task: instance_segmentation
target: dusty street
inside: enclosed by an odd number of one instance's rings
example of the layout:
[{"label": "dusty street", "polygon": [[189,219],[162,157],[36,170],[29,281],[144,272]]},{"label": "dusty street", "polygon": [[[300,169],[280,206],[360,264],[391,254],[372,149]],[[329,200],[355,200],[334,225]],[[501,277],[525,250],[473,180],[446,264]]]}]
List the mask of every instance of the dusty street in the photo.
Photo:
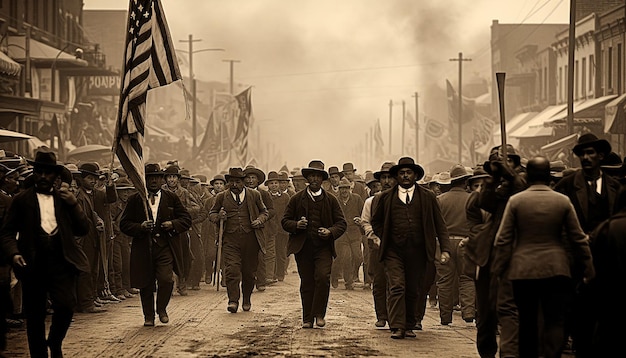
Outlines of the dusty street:
[{"label": "dusty street", "polygon": [[[189,297],[173,296],[168,311],[171,320],[166,326],[157,321],[156,327],[144,327],[139,298],[128,299],[118,304],[107,304],[108,312],[101,314],[77,314],[64,343],[65,357],[234,357],[257,356],[316,357],[337,356],[430,357],[478,357],[475,347],[475,326],[464,322],[456,311],[452,326],[440,326],[437,309],[427,309],[423,331],[417,331],[417,339],[392,340],[388,329],[378,329],[374,326],[375,318],[371,291],[358,287],[353,291],[346,291],[340,283],[339,289],[331,289],[331,293],[326,327],[302,330],[301,323],[298,274],[289,273],[285,280],[267,288],[265,292],[253,292],[251,311],[232,314],[226,311],[227,301],[225,287],[217,292],[214,286],[203,284],[201,291],[190,291]],[[28,357],[25,329],[12,329],[9,335],[8,357]]]}]

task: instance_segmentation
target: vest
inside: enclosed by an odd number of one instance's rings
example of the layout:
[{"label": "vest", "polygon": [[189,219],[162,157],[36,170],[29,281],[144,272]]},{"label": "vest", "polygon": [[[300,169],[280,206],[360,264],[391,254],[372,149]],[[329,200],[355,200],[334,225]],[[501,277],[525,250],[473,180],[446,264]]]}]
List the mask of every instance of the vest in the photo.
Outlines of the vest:
[{"label": "vest", "polygon": [[253,229],[251,225],[250,215],[247,203],[249,198],[247,194],[241,204],[242,205],[238,205],[233,198],[230,192],[226,192],[224,196],[223,205],[224,209],[227,213],[227,219],[224,224],[224,232],[229,233],[241,232],[248,233],[252,231]]},{"label": "vest", "polygon": [[424,241],[422,233],[423,231],[421,213],[416,197],[415,193],[410,203],[408,204],[403,203],[395,194],[392,200],[391,206],[392,230],[392,245],[402,248],[406,246],[407,244],[413,246],[424,245]]},{"label": "vest", "polygon": [[313,240],[313,243],[318,245],[323,243],[323,240],[319,237],[317,232],[318,228],[322,226],[321,217],[322,206],[323,198],[323,194],[319,196],[317,201],[312,200],[308,193],[305,193],[308,201],[308,214],[307,237]]}]

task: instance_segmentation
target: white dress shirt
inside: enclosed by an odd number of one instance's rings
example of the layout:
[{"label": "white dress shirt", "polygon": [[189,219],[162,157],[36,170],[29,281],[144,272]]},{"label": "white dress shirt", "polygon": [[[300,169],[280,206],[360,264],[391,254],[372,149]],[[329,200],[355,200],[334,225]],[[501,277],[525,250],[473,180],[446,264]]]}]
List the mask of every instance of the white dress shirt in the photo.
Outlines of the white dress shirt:
[{"label": "white dress shirt", "polygon": [[[244,187],[240,193],[239,194],[240,201],[238,202],[241,203],[243,202],[245,198],[246,190]],[[236,194],[231,191],[231,194],[236,203],[237,201],[237,194]]]},{"label": "white dress shirt", "polygon": [[408,202],[411,202],[414,192],[415,188],[415,184],[413,186],[407,189],[401,188],[403,187],[398,186],[398,197],[403,203],[407,203],[407,199],[406,198],[408,193],[409,200],[408,198]]},{"label": "white dress shirt", "polygon": [[56,231],[57,227],[57,223],[54,204],[54,196],[47,194],[36,193],[39,205],[40,214],[41,220],[41,227],[47,234],[51,235]]},{"label": "white dress shirt", "polygon": [[[161,196],[161,190],[160,190],[154,194],[154,205],[150,199],[149,200],[148,198],[148,204],[150,208],[152,215],[153,221],[157,221],[156,220],[158,214],[158,210],[160,202]],[[150,198],[150,194],[149,192],[149,197]]]}]

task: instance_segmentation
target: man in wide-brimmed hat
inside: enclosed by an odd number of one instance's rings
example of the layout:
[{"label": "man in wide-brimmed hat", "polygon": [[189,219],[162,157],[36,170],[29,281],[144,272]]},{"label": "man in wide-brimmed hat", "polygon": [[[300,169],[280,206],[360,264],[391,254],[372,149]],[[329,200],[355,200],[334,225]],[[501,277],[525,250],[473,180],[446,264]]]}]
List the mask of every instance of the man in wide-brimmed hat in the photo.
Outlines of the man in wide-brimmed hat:
[{"label": "man in wide-brimmed hat", "polygon": [[[26,315],[28,343],[31,357],[48,357],[49,348],[53,357],[62,357],[62,343],[71,323],[76,302],[75,288],[78,271],[89,272],[89,264],[75,237],[86,235],[88,228],[88,221],[76,198],[65,186],[55,190],[54,185],[63,167],[58,164],[55,153],[46,147],[40,147],[32,160],[34,185],[15,196],[6,216],[3,226],[0,230],[0,255],[11,260],[16,277],[22,282],[24,311]],[[46,338],[45,324],[47,315],[46,304],[47,300],[51,301],[53,311],[49,333]]]},{"label": "man in wide-brimmed hat", "polygon": [[450,260],[445,265],[435,261],[437,272],[437,280],[440,320],[442,325],[448,325],[452,323],[455,300],[460,302],[462,319],[467,322],[473,322],[476,316],[475,311],[475,292],[473,279],[461,274],[462,259],[458,254],[458,249],[462,241],[467,241],[469,236],[469,224],[466,218],[465,207],[470,194],[466,191],[467,179],[472,176],[462,164],[456,164],[450,168],[448,184],[451,188],[437,197],[448,231],[452,250],[450,254]]},{"label": "man in wide-brimmed hat", "polygon": [[445,264],[449,259],[451,249],[447,230],[434,193],[417,185],[416,182],[424,176],[424,169],[407,156],[399,159],[398,163],[389,169],[389,173],[396,178],[397,186],[380,194],[371,221],[374,232],[381,240],[379,258],[384,264],[387,277],[388,289],[389,326],[392,331],[391,338],[398,339],[416,336],[413,330],[416,324],[417,295],[426,273],[427,266],[435,260],[435,254],[438,244],[441,254],[440,261]]},{"label": "man in wide-brimmed hat", "polygon": [[[176,194],[162,187],[163,173],[158,163],[147,163],[145,167],[145,180],[147,191],[147,202],[142,193],[137,192],[130,197],[120,220],[120,230],[133,238],[131,250],[130,273],[131,286],[140,289],[140,296],[144,319],[144,326],[151,327],[155,325],[155,313],[158,314],[160,322],[165,324],[169,322],[167,307],[173,292],[174,284],[173,276],[185,277],[189,270],[190,261],[189,257],[189,240],[186,234],[192,223],[191,216]],[[156,293],[156,311],[155,308],[155,291]]]},{"label": "man in wide-brimmed hat", "polygon": [[241,168],[230,168],[225,177],[228,183],[228,189],[218,194],[209,212],[209,219],[216,224],[223,220],[223,247],[222,255],[224,262],[224,280],[227,288],[228,298],[227,310],[235,314],[238,310],[240,297],[243,296],[242,309],[248,312],[251,308],[251,297],[255,283],[256,273],[259,263],[259,252],[265,252],[265,240],[263,226],[269,218],[269,214],[259,191],[245,187],[244,182],[246,175]]},{"label": "man in wide-brimmed hat", "polygon": [[[573,153],[577,156],[580,162],[581,168],[573,174],[563,178],[555,185],[555,190],[568,196],[574,207],[582,229],[587,233],[591,233],[598,225],[616,212],[618,194],[621,186],[619,182],[601,168],[602,162],[611,154],[611,145],[607,140],[599,138],[590,132],[581,135],[573,149]],[[581,291],[576,297],[575,304],[571,314],[575,316],[571,321],[573,325],[571,329],[573,342],[582,354],[588,353],[591,348],[591,337],[592,333],[590,329],[595,324],[593,315],[585,308],[592,304],[587,296],[585,291]],[[573,279],[580,284],[582,279],[580,272],[575,271]]]},{"label": "man in wide-brimmed hat", "polygon": [[341,179],[345,177],[344,173],[335,166],[328,167],[328,172],[329,176],[328,180],[324,181],[322,187],[329,193],[334,195],[338,198],[339,192],[339,186]]},{"label": "man in wide-brimmed hat", "polygon": [[289,197],[293,196],[296,192],[295,191],[291,185],[291,181],[289,177],[289,173],[286,171],[280,171],[279,174],[279,184],[280,190],[284,193],[289,195]]},{"label": "man in wide-brimmed hat", "polygon": [[349,162],[343,164],[342,168],[342,172],[347,179],[352,183],[352,192],[361,196],[364,201],[368,196],[366,187],[364,183],[355,180],[356,178],[356,171],[357,171],[354,167],[353,163]]},{"label": "man in wide-brimmed hat", "polygon": [[325,317],[328,304],[330,288],[330,278],[333,259],[336,255],[334,243],[346,230],[347,224],[339,203],[335,197],[327,193],[322,187],[322,182],[328,178],[328,174],[324,169],[324,163],[319,160],[312,160],[307,167],[302,169],[302,174],[308,182],[308,187],[291,197],[281,221],[282,226],[290,235],[287,253],[295,256],[301,281],[300,292],[302,307],[303,328],[313,328],[314,323],[319,327],[325,326]]}]

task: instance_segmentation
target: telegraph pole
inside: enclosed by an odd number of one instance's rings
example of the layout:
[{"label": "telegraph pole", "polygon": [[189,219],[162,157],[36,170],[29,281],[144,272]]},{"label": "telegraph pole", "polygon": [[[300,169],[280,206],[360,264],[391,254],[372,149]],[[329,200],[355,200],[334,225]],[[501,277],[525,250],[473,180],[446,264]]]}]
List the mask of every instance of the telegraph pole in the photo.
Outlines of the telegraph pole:
[{"label": "telegraph pole", "polygon": [[471,59],[463,58],[463,53],[459,51],[458,58],[449,59],[452,61],[459,61],[459,68],[458,91],[458,119],[457,117],[458,123],[458,159],[459,163],[462,163],[462,152],[463,148],[462,141],[462,111],[463,107],[462,100],[462,65],[464,61],[471,61]]},{"label": "telegraph pole", "polygon": [[223,62],[229,62],[230,64],[230,81],[229,79],[230,87],[230,94],[234,95],[234,63],[237,63],[241,61],[237,60],[234,60],[230,59],[232,60],[223,60]]},{"label": "telegraph pole", "polygon": [[196,84],[193,71],[193,43],[203,41],[200,39],[193,39],[193,34],[188,34],[188,40],[179,40],[179,42],[188,42],[188,51],[189,73],[189,79],[191,87],[191,92],[193,97],[192,108],[192,157],[196,152],[197,121],[196,106]]},{"label": "telegraph pole", "polygon": [[389,102],[389,154],[390,158],[392,154],[392,112],[393,102],[391,99]]},{"label": "telegraph pole", "polygon": [[405,102],[403,99],[402,104],[402,137],[401,144],[402,146],[401,151],[401,155],[404,156],[405,144],[405,133],[406,115],[406,111]]},{"label": "telegraph pole", "polygon": [[419,97],[418,92],[415,92],[413,97],[415,98],[415,160],[418,164],[419,162],[419,110],[418,99]]},{"label": "telegraph pole", "polygon": [[567,77],[568,81],[567,104],[567,120],[566,124],[567,128],[567,135],[573,134],[574,122],[573,104],[574,94],[574,58],[575,46],[576,10],[576,0],[570,0],[570,17],[569,22],[568,45],[568,64]]}]

